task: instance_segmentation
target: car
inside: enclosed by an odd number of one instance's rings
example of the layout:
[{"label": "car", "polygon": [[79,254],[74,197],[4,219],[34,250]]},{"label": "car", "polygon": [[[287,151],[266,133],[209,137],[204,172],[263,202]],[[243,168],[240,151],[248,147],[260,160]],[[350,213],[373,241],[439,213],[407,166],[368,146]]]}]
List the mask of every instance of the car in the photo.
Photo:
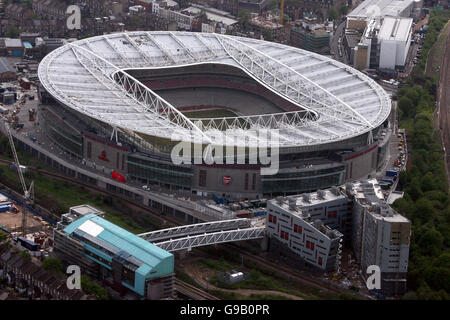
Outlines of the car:
[{"label": "car", "polygon": [[142,186],[142,190],[143,189],[147,191],[148,191],[151,189],[146,185]]}]

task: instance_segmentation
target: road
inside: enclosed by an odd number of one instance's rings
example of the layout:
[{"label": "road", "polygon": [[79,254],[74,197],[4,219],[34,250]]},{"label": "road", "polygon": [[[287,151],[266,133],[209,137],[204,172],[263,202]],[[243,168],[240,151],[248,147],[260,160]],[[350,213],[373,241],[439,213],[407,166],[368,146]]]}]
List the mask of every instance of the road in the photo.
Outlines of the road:
[{"label": "road", "polygon": [[[338,43],[340,38],[343,37],[345,29],[345,21],[338,25],[336,29],[332,39],[331,48],[331,52],[333,52],[333,59],[337,60],[338,61],[343,62],[347,64],[347,60],[346,56],[344,52],[343,45]],[[339,47],[341,48],[342,52],[342,58],[339,54]]]}]

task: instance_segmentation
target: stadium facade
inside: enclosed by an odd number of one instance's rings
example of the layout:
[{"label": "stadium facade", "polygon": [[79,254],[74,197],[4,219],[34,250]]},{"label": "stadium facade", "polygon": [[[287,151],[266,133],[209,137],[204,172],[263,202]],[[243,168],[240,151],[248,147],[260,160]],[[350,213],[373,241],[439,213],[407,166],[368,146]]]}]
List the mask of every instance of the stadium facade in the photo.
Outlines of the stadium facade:
[{"label": "stadium facade", "polygon": [[[181,189],[204,195],[213,193],[234,198],[253,198],[301,193],[329,187],[371,175],[384,163],[390,135],[388,119],[391,111],[391,99],[380,86],[359,71],[318,54],[287,46],[264,41],[216,34],[177,32],[131,32],[99,36],[74,42],[57,49],[44,58],[39,67],[40,95],[39,119],[43,131],[56,144],[88,166],[110,172],[115,171],[127,179],[149,185],[159,185],[174,190]],[[222,164],[174,164],[170,153],[176,142],[171,140],[175,135],[187,143],[198,137],[212,145],[244,149],[247,155],[255,148],[255,141],[279,150],[279,169],[276,175],[262,175],[260,163],[228,164],[227,153]],[[268,130],[275,140],[252,136],[255,130]],[[219,131],[228,135],[218,136]]]}]

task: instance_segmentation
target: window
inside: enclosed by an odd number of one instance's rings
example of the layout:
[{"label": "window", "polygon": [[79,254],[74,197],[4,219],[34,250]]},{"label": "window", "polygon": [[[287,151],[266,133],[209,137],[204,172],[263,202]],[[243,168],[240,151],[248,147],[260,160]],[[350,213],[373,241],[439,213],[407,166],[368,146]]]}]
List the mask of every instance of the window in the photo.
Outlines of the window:
[{"label": "window", "polygon": [[321,257],[319,257],[318,260],[318,264],[321,265],[323,264],[323,261]]},{"label": "window", "polygon": [[256,186],[256,176],[255,172],[252,176],[252,190],[255,190]]},{"label": "window", "polygon": [[245,177],[244,190],[248,190],[248,184],[249,176],[247,172],[245,175]]},{"label": "window", "polygon": [[92,158],[92,144],[93,143],[89,142],[87,144],[87,158],[90,159]]},{"label": "window", "polygon": [[207,176],[206,170],[200,170],[199,177],[199,186],[202,187],[206,187],[206,174]]}]

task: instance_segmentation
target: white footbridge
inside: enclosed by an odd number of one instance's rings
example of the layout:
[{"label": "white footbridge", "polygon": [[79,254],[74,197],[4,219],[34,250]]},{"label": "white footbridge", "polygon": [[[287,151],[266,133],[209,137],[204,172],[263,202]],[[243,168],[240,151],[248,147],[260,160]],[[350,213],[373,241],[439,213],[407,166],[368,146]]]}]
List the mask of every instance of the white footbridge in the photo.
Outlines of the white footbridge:
[{"label": "white footbridge", "polygon": [[258,239],[263,238],[265,234],[265,227],[261,220],[247,219],[233,219],[227,220],[187,225],[144,233],[137,235],[144,239],[165,250],[171,252],[182,250],[190,250],[191,248],[222,243]]}]

